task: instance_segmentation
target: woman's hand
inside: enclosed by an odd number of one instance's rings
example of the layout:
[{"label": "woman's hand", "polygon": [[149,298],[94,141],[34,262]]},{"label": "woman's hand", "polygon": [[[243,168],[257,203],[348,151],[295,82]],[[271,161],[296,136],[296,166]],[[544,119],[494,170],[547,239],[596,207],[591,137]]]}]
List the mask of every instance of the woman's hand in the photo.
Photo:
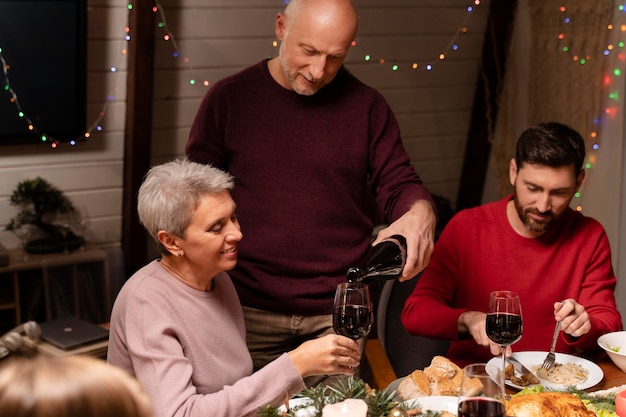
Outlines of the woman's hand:
[{"label": "woman's hand", "polygon": [[359,366],[361,357],[358,343],[351,339],[339,335],[331,334],[315,339],[309,340],[303,343],[297,348],[287,353],[303,378],[308,376],[317,375],[334,375],[339,374],[354,375],[354,367]]}]

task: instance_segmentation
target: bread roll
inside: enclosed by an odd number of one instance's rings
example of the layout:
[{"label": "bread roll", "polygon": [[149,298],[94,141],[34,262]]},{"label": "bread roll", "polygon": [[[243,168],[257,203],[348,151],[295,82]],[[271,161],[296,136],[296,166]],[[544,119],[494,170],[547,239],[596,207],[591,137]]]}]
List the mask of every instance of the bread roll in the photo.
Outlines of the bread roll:
[{"label": "bread roll", "polygon": [[406,400],[431,395],[430,386],[430,382],[429,380],[422,370],[416,370],[401,381],[398,387],[397,393],[401,399]]},{"label": "bread roll", "polygon": [[[483,390],[483,385],[480,379],[476,377],[472,377],[464,386],[464,396],[478,396]],[[460,390],[460,383],[463,373],[463,369],[459,373],[460,376],[459,381],[459,392]]]},{"label": "bread roll", "polygon": [[457,396],[459,391],[460,384],[456,384],[452,379],[444,378],[433,382],[432,387],[431,395],[438,396]]},{"label": "bread roll", "polygon": [[461,369],[456,364],[445,357],[441,356],[434,356],[429,367],[424,368],[424,373],[428,376],[431,381],[435,381],[446,378],[449,379],[453,378]]}]

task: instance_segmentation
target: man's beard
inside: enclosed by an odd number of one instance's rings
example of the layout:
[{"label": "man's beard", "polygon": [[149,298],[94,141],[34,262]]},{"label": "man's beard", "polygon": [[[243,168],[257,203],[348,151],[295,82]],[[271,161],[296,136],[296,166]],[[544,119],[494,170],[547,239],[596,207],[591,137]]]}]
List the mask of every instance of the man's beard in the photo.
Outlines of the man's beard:
[{"label": "man's beard", "polygon": [[297,83],[297,79],[299,75],[297,71],[292,69],[287,62],[287,61],[282,53],[279,57],[279,61],[284,74],[286,80],[289,85],[293,91],[300,95],[309,96],[314,95],[324,86],[320,84],[312,86],[305,85],[304,88],[300,88]]},{"label": "man's beard", "polygon": [[[549,211],[542,213],[537,210],[538,209],[530,208],[524,209],[520,204],[518,200],[516,193],[514,196],[514,205],[518,215],[520,219],[524,225],[527,229],[533,232],[543,233],[551,228],[555,220],[554,212]],[[548,216],[547,221],[542,223],[538,222],[534,219],[529,216],[530,213],[538,215]]]}]

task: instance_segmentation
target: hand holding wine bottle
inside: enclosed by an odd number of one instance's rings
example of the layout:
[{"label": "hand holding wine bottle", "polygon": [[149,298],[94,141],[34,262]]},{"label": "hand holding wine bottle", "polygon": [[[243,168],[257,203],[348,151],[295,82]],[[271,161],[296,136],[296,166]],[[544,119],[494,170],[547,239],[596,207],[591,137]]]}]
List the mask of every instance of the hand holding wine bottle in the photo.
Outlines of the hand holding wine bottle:
[{"label": "hand holding wine bottle", "polygon": [[370,332],[373,320],[373,316],[368,285],[360,283],[348,283],[340,283],[337,287],[334,300],[333,323],[333,327],[336,333],[350,338],[356,340],[365,336]]},{"label": "hand holding wine bottle", "polygon": [[401,276],[406,262],[406,241],[404,237],[399,235],[394,235],[371,247],[364,259],[359,266],[350,268],[347,272],[347,278],[349,282],[361,282],[364,280],[373,278],[383,280],[395,279]]}]

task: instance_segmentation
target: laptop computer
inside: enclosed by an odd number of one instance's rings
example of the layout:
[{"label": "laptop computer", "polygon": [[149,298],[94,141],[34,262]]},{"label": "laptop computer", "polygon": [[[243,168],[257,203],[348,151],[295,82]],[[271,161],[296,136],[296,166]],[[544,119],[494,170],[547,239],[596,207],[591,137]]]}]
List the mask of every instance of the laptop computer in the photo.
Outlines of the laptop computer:
[{"label": "laptop computer", "polygon": [[62,349],[71,349],[83,345],[99,341],[108,338],[109,334],[108,330],[87,321],[71,316],[39,323],[42,331],[41,338],[47,342]]}]

